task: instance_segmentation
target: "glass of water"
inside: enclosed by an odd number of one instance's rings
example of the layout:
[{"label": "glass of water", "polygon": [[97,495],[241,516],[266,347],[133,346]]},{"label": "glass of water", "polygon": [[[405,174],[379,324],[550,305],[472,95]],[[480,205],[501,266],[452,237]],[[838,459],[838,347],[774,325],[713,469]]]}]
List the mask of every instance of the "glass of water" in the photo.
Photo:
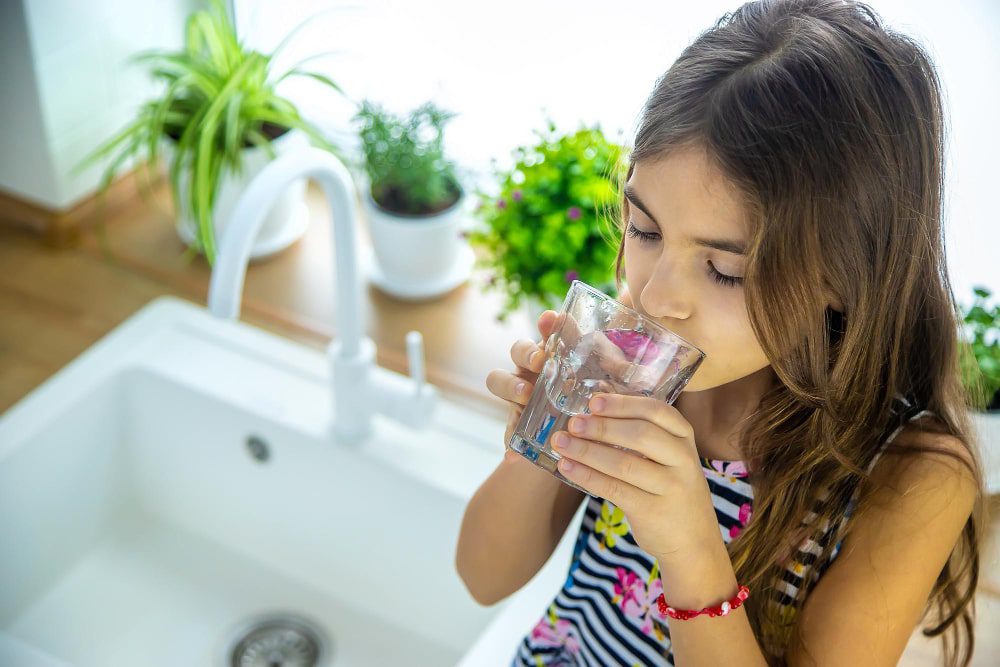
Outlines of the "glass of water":
[{"label": "glass of water", "polygon": [[545,362],[531,395],[511,436],[509,447],[569,485],[586,492],[563,476],[556,468],[561,455],[551,447],[550,438],[555,431],[566,430],[570,416],[589,412],[588,404],[592,393],[612,393],[653,397],[672,404],[706,357],[696,346],[586,283],[576,280],[572,284],[556,320],[556,325],[545,346]]}]

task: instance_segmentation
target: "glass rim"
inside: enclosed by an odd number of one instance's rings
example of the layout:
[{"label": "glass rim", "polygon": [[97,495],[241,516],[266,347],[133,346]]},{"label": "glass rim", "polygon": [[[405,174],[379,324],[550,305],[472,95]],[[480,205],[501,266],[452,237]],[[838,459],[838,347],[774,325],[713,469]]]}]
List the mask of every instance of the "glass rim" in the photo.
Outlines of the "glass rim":
[{"label": "glass rim", "polygon": [[707,358],[707,354],[696,345],[675,332],[643,315],[635,309],[625,305],[618,300],[590,285],[578,279],[574,279],[571,284],[570,289],[571,293],[578,283],[580,287],[595,295],[611,301],[621,309],[635,316],[635,318],[644,324],[663,331],[675,338],[681,341],[686,345],[699,353],[703,358]]}]

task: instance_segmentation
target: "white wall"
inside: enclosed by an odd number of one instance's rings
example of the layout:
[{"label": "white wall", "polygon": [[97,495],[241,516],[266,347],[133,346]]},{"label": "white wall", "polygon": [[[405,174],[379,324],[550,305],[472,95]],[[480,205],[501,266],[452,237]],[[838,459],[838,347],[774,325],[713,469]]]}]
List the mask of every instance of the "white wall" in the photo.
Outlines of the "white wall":
[{"label": "white wall", "polygon": [[27,27],[27,20],[23,5],[19,0],[0,2],[0,85],[4,91],[0,98],[0,187],[36,201],[46,201],[56,192],[55,173],[48,147],[38,90],[38,84]]},{"label": "white wall", "polygon": [[95,190],[102,170],[100,164],[74,176],[69,173],[79,160],[132,119],[139,105],[158,91],[140,67],[124,61],[135,52],[151,48],[176,49],[183,44],[184,18],[199,4],[194,0],[164,0],[137,2],[126,0],[1,0],[0,7],[0,77],[4,91],[0,99],[0,189],[54,210],[66,209]]},{"label": "white wall", "polygon": [[[460,114],[445,131],[450,154],[481,183],[488,184],[491,158],[506,166],[513,146],[533,141],[532,129],[543,127],[546,109],[563,129],[598,121],[612,137],[621,131],[630,143],[637,116],[654,83],[687,44],[724,12],[741,4],[733,0],[703,0],[692,2],[578,0],[572,3],[507,0],[503,2],[367,0],[352,3],[341,0],[234,0],[238,28],[248,44],[268,51],[304,17],[333,8],[301,31],[277,66],[323,50],[339,49],[342,53],[310,64],[335,78],[353,98],[370,97],[402,112],[430,98]],[[967,299],[973,284],[983,283],[1000,292],[1000,231],[994,198],[1000,140],[993,123],[1000,101],[1000,4],[993,0],[971,0],[948,4],[935,0],[872,0],[872,4],[892,26],[920,38],[930,48],[944,82],[952,127],[947,166],[947,226],[949,263],[958,299]],[[287,85],[281,90],[299,104],[308,117],[332,129],[347,130],[350,107],[310,80]]]}]

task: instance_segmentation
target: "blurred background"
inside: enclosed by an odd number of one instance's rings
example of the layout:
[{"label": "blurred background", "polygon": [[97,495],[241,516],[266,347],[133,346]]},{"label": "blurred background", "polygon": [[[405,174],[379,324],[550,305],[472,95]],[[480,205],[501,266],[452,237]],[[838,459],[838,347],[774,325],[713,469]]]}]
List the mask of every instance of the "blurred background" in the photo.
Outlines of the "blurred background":
[{"label": "blurred background", "polygon": [[[655,80],[694,37],[736,4],[711,0],[697,3],[636,2],[623,11],[607,2],[582,1],[572,4],[515,0],[487,9],[476,3],[442,0],[434,2],[356,2],[231,0],[238,33],[250,48],[269,50],[306,17],[319,15],[295,37],[277,63],[278,69],[302,57],[328,51],[339,53],[310,62],[310,69],[328,74],[354,99],[374,98],[400,113],[430,99],[457,113],[444,139],[450,156],[489,183],[490,160],[509,164],[513,147],[529,142],[547,114],[566,129],[578,123],[600,123],[608,135],[630,139],[638,113]],[[184,18],[199,3],[180,1],[136,3],[107,0],[81,4],[52,0],[4,2],[3,78],[0,189],[53,208],[67,208],[94,191],[99,169],[71,178],[68,168],[130,119],[137,105],[157,89],[140,67],[128,66],[125,58],[145,48],[176,48],[182,43]],[[1000,139],[992,126],[1000,90],[995,84],[1000,58],[1000,6],[987,0],[947,5],[929,0],[873,0],[872,5],[891,25],[920,39],[933,55],[945,87],[950,121],[948,164],[948,256],[957,295],[970,295],[973,284],[1000,284],[1000,265],[992,254],[1000,239],[992,193]],[[350,142],[350,104],[310,80],[288,80],[279,89],[317,124]]]},{"label": "blurred background", "polygon": [[[628,146],[641,106],[654,83],[688,42],[735,4],[722,2],[633,4],[625,11],[603,2],[546,3],[514,1],[490,8],[463,2],[357,2],[229,0],[225,4],[243,48],[269,53],[285,40],[268,69],[282,73],[304,60],[306,69],[335,81],[344,94],[309,76],[290,76],[276,85],[276,93],[296,106],[303,119],[353,160],[357,178],[367,178],[360,127],[353,117],[361,100],[369,100],[402,122],[424,102],[452,114],[440,131],[439,146],[469,193],[509,198],[531,156],[518,163],[515,149],[541,147],[540,134],[550,122],[558,129],[548,138],[567,137],[581,127],[597,127],[608,145]],[[149,49],[178,50],[184,46],[186,19],[202,5],[192,0],[146,3],[106,0],[85,4],[39,0],[3,3],[2,77],[7,91],[0,103],[0,192],[5,193],[5,221],[39,232],[54,246],[72,245],[79,232],[114,223],[113,207],[98,215],[89,210],[110,157],[73,169],[103,143],[134,121],[142,104],[160,95],[164,87],[147,66],[129,59]],[[944,86],[949,117],[946,206],[947,256],[956,297],[971,311],[977,285],[994,291],[1000,282],[1000,265],[995,256],[1000,234],[991,194],[1000,139],[991,124],[1000,93],[994,84],[1000,52],[995,39],[1000,23],[1000,7],[986,0],[947,6],[931,1],[877,0],[871,4],[891,25],[922,40],[936,61]],[[457,266],[468,258],[448,259],[455,269],[422,292],[371,274],[387,261],[384,250],[365,272],[385,289],[371,297],[441,296],[458,283],[468,292],[482,287],[476,319],[504,316],[508,323],[488,326],[467,389],[482,396],[482,377],[492,365],[503,365],[511,336],[536,335],[531,315],[560,301],[569,275],[611,287],[593,266],[606,258],[597,250],[599,197],[581,196],[563,182],[559,196],[543,182],[535,188],[565,210],[582,205],[589,231],[578,247],[562,249],[556,234],[547,274],[530,275],[490,255],[511,251],[511,241],[494,236],[474,246],[482,264],[473,276]],[[305,242],[289,251],[316,258],[308,282],[288,282],[292,295],[268,302],[259,298],[251,276],[247,293],[249,313],[266,311],[322,336],[332,334],[327,285],[328,249],[321,231],[312,226]],[[135,225],[120,224],[105,240],[120,261],[196,299],[207,283],[207,265],[174,262],[184,248],[171,237],[137,239]],[[108,201],[121,202],[141,188],[124,177],[139,161],[139,155],[125,155],[113,176],[121,182]],[[503,227],[487,215],[465,215],[459,226],[466,230]],[[149,236],[166,229],[173,214],[166,203],[154,222],[141,224]],[[153,216],[156,209],[146,206],[124,217]],[[273,273],[281,256],[257,270]],[[551,211],[536,205],[536,221]],[[606,164],[586,166],[596,176]],[[220,227],[227,211],[215,211]],[[190,247],[192,234],[180,234]]]}]

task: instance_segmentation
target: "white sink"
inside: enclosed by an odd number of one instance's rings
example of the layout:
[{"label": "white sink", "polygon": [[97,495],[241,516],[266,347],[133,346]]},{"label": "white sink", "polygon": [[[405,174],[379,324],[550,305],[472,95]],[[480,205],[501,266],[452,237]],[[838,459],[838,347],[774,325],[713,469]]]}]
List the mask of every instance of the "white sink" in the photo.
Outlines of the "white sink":
[{"label": "white sink", "polygon": [[[504,424],[441,399],[430,428],[417,432],[377,417],[374,437],[358,446],[335,445],[327,434],[331,404],[326,356],[249,326],[212,317],[201,307],[164,297],[148,305],[0,418],[0,664],[114,667],[224,665],[237,633],[260,616],[288,611],[318,627],[332,665],[448,665],[457,663],[504,605],[484,610],[469,597],[454,569],[454,551],[461,518],[468,499],[501,458]],[[509,662],[514,645],[496,659]]]}]

